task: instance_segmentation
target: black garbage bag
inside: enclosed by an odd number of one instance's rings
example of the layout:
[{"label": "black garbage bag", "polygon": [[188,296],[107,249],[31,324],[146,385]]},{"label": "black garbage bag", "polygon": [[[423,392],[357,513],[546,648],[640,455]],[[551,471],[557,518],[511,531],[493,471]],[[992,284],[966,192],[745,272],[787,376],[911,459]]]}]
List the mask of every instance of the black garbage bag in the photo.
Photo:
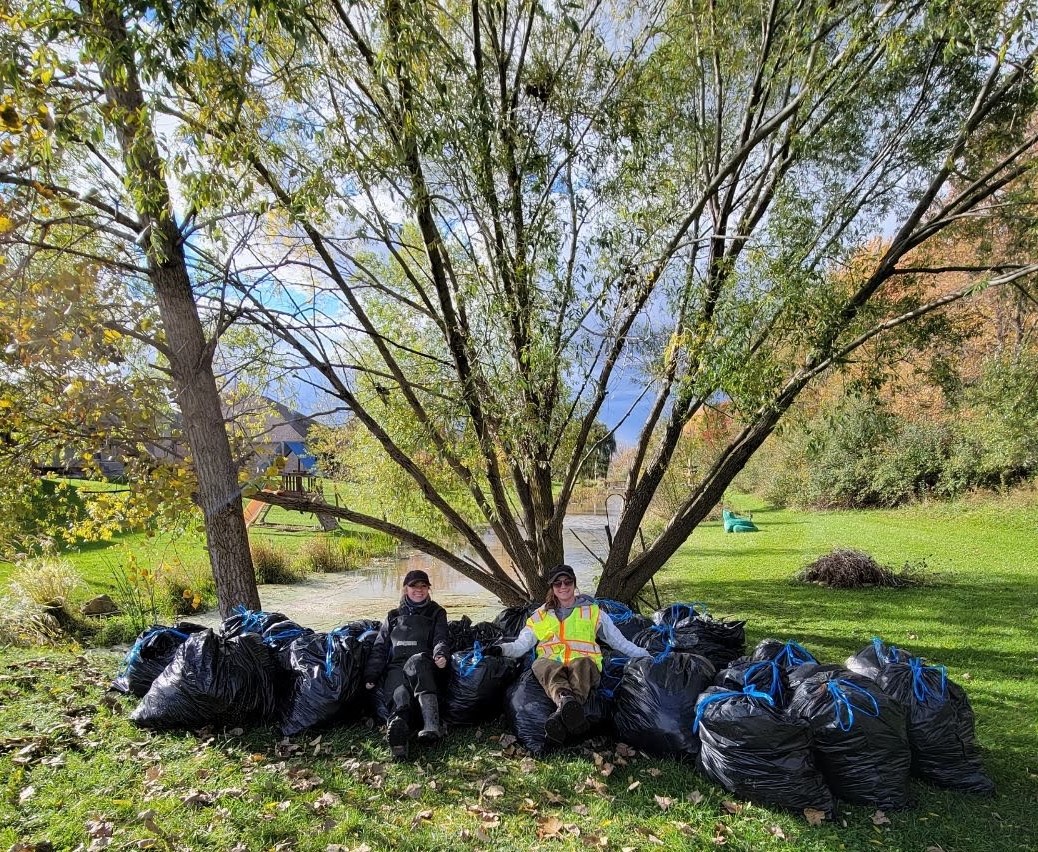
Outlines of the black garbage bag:
[{"label": "black garbage bag", "polygon": [[775,660],[754,661],[743,660],[734,662],[717,673],[713,684],[729,691],[741,691],[748,687],[767,694],[773,701],[775,709],[783,709],[791,695],[787,673]]},{"label": "black garbage bag", "polygon": [[370,637],[370,641],[374,641],[374,635],[376,635],[381,626],[381,621],[370,619],[355,619],[341,626],[346,629],[347,633],[360,641],[369,641],[368,634],[375,634]]},{"label": "black garbage bag", "polygon": [[471,650],[452,654],[450,664],[450,675],[445,695],[441,703],[441,712],[448,723],[458,725],[472,725],[495,719],[501,715],[506,689],[514,680],[519,668],[518,661],[510,658],[483,656],[483,645],[477,640]]},{"label": "black garbage bag", "polygon": [[673,627],[681,627],[687,625],[697,618],[709,616],[705,602],[697,601],[689,603],[680,602],[671,604],[655,612],[652,617],[653,624],[666,625]]},{"label": "black garbage bag", "polygon": [[598,689],[599,696],[606,702],[607,718],[611,718],[614,707],[615,693],[621,682],[625,668],[629,658],[625,656],[603,652],[603,662]]},{"label": "black garbage bag", "polygon": [[634,636],[633,642],[658,657],[673,652],[698,654],[710,660],[716,668],[721,668],[741,656],[745,650],[745,621],[725,621],[712,618],[702,603],[676,603],[658,611],[653,616],[653,625]]},{"label": "black garbage bag", "polygon": [[672,653],[692,653],[706,658],[717,668],[724,667],[742,655],[745,649],[744,622],[729,622],[697,617],[677,626],[661,623],[655,623],[634,636],[632,640],[635,644],[646,649],[659,660]]},{"label": "black garbage bag", "polygon": [[529,616],[539,608],[540,604],[533,602],[526,604],[505,608],[494,618],[493,623],[501,629],[503,638],[507,640],[514,640],[524,627]]},{"label": "black garbage bag", "polygon": [[448,630],[450,646],[455,652],[462,651],[466,651],[473,648],[475,640],[472,629],[472,624],[471,620],[467,615],[458,620],[452,620],[448,621]]},{"label": "black garbage bag", "polygon": [[872,680],[850,672],[820,672],[804,680],[795,690],[787,711],[790,716],[807,720],[811,726],[816,761],[831,791],[840,799],[851,803],[868,805],[887,810],[905,807],[910,803],[908,788],[911,754],[908,741],[906,711],[900,703],[889,696]]},{"label": "black garbage bag", "polygon": [[[534,676],[532,670],[527,669],[507,691],[504,709],[509,723],[520,744],[533,754],[542,754],[553,746],[547,742],[544,728],[545,720],[557,709]],[[606,718],[606,702],[595,689],[584,705],[584,712],[589,725],[588,736],[593,736],[601,729]]]},{"label": "black garbage bag", "polygon": [[278,704],[278,669],[272,653],[255,632],[224,638],[208,629],[192,634],[177,650],[173,659],[158,677],[129,719],[141,727],[160,729],[181,728],[190,729],[208,726],[239,725],[262,722],[274,718]]},{"label": "black garbage bag", "polygon": [[248,633],[254,633],[262,635],[276,623],[290,621],[285,614],[277,612],[255,611],[247,609],[243,604],[239,604],[232,611],[232,615],[224,620],[220,628],[221,635],[227,638]]},{"label": "black garbage bag", "polygon": [[363,690],[363,669],[370,646],[360,642],[349,633],[348,628],[341,628],[327,633],[313,633],[299,637],[291,645],[289,650],[290,666],[295,676],[288,690],[282,713],[281,731],[287,737],[307,729],[344,721],[357,713],[357,694]]},{"label": "black garbage bag", "polygon": [[963,792],[987,795],[994,794],[994,783],[984,770],[976,742],[973,712],[965,691],[947,678],[944,667],[927,666],[921,658],[910,658],[907,662],[887,664],[880,672],[877,681],[882,689],[905,706],[908,711],[908,738],[911,749],[913,773],[934,785]]},{"label": "black garbage bag", "polygon": [[620,624],[616,625],[618,630],[624,637],[630,641],[634,641],[635,637],[647,629],[653,626],[653,622],[649,617],[636,613]]},{"label": "black garbage bag", "polygon": [[819,663],[815,656],[802,645],[794,640],[783,641],[767,638],[758,643],[750,657],[753,661],[774,661],[785,670],[789,672],[802,665]]},{"label": "black garbage bag", "polygon": [[814,761],[810,723],[804,719],[790,718],[775,706],[771,696],[752,687],[736,690],[716,686],[704,691],[698,702],[693,726],[701,742],[697,768],[730,793],[760,804],[796,810],[811,808],[831,815],[834,805],[832,795]]},{"label": "black garbage bag", "polygon": [[911,656],[909,652],[894,646],[886,646],[879,637],[874,637],[869,645],[846,660],[845,666],[848,670],[875,680],[884,666],[897,663],[907,663]]},{"label": "black garbage bag", "polygon": [[478,641],[484,647],[504,639],[504,635],[502,630],[499,626],[492,622],[482,621],[484,622],[478,622],[472,626],[472,633],[474,642]]},{"label": "black garbage bag", "polygon": [[304,627],[293,621],[287,619],[272,624],[263,631],[262,636],[263,642],[277,654],[288,651],[291,645],[299,638],[314,635],[312,628]]},{"label": "black garbage bag", "polygon": [[649,753],[683,759],[694,759],[699,751],[699,738],[693,731],[696,701],[701,693],[711,685],[716,672],[714,666],[704,657],[694,654],[672,653],[658,662],[645,658],[632,659],[626,664],[621,681],[614,694],[613,723],[618,739]]},{"label": "black garbage bag", "polygon": [[143,697],[149,690],[153,682],[172,660],[178,648],[191,634],[205,630],[203,626],[187,622],[180,622],[172,627],[156,626],[149,627],[138,636],[133,645],[125,655],[123,668],[112,684],[112,689],[122,693]]},{"label": "black garbage bag", "polygon": [[462,652],[472,650],[477,642],[484,647],[497,641],[503,637],[503,631],[497,624],[490,622],[481,622],[473,624],[467,615],[460,619],[448,622],[448,630],[450,637],[450,647],[455,652]]},{"label": "black garbage bag", "polygon": [[804,681],[821,673],[835,673],[840,676],[852,673],[840,664],[805,663],[792,669],[785,670],[788,678],[790,690],[794,692]]}]

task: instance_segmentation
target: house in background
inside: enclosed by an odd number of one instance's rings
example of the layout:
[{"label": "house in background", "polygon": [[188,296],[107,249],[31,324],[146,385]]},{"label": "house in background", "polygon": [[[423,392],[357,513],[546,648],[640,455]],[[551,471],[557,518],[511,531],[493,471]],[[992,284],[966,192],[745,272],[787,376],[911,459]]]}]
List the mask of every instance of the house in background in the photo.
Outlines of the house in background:
[{"label": "house in background", "polygon": [[259,474],[267,470],[274,464],[279,463],[283,490],[296,491],[311,491],[316,489],[316,458],[306,450],[307,435],[316,420],[268,397],[256,395],[243,398],[225,406],[225,414],[230,425],[229,431],[242,455],[244,465],[252,472]]}]

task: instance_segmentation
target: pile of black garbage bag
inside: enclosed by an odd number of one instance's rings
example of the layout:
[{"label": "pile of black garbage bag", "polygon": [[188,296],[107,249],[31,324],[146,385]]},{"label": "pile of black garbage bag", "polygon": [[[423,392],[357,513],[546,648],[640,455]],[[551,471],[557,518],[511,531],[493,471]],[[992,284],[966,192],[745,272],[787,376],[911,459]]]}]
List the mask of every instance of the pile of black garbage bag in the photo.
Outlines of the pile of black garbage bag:
[{"label": "pile of black garbage bag", "polygon": [[[675,603],[647,618],[613,601],[598,601],[620,630],[653,657],[631,660],[604,646],[601,682],[585,707],[590,736],[610,735],[648,753],[688,761],[732,794],[767,805],[832,813],[835,799],[887,809],[910,806],[909,775],[942,787],[985,795],[994,791],[977,752],[972,709],[963,690],[948,679],[943,668],[876,640],[842,665],[823,663],[797,642],[765,639],[747,656],[743,622],[714,619],[702,604]],[[363,689],[363,668],[380,624],[358,619],[326,632],[315,632],[279,614],[239,609],[215,631],[185,622],[146,630],[127,654],[124,669],[112,687],[142,697],[130,720],[143,727],[158,729],[276,724],[285,735],[385,714],[378,704],[381,691]],[[516,638],[536,604],[504,609],[494,621],[474,624],[466,617],[449,623],[453,651],[441,710],[450,725],[491,723],[503,713],[521,745],[537,755],[549,748],[543,725],[555,708],[531,672],[532,653],[520,661],[483,653],[488,645]]]}]

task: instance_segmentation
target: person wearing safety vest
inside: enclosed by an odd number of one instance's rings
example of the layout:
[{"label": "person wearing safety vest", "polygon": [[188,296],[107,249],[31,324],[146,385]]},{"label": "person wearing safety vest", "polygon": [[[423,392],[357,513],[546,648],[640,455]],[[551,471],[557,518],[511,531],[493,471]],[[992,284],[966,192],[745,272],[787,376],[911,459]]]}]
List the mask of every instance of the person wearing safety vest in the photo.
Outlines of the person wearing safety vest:
[{"label": "person wearing safety vest", "polygon": [[537,655],[532,665],[533,674],[558,709],[545,720],[545,732],[548,740],[560,745],[569,737],[582,736],[588,729],[583,707],[590,693],[599,684],[602,665],[602,655],[599,640],[619,652],[632,658],[652,656],[648,652],[627,640],[590,596],[578,593],[574,570],[564,563],[549,571],[545,603],[528,618],[523,629],[515,640],[486,648],[483,653],[493,656],[520,657],[536,645]]}]

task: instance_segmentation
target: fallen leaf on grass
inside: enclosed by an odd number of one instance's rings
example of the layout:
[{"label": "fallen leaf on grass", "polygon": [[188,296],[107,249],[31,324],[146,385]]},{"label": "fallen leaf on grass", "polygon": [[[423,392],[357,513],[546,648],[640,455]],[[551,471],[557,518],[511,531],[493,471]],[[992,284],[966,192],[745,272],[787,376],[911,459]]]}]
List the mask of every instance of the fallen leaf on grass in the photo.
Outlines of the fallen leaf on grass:
[{"label": "fallen leaf on grass", "polygon": [[538,839],[560,838],[564,827],[564,823],[556,817],[549,817],[537,823],[537,830],[536,832]]},{"label": "fallen leaf on grass", "polygon": [[656,767],[651,767],[646,770],[647,774],[653,777],[658,777],[662,774],[662,770]]},{"label": "fallen leaf on grass", "polygon": [[671,797],[658,795],[654,795],[654,799],[660,808],[665,811],[670,808],[674,801]]},{"label": "fallen leaf on grass", "polygon": [[628,792],[632,792],[642,785],[640,781],[634,781],[628,785],[627,790]]},{"label": "fallen leaf on grass", "polygon": [[207,793],[195,790],[191,790],[188,794],[181,799],[182,803],[188,806],[200,808],[212,805],[213,801],[212,796]]},{"label": "fallen leaf on grass", "polygon": [[582,841],[586,846],[602,848],[607,848],[610,844],[608,836],[604,835],[587,834],[582,837]]},{"label": "fallen leaf on grass", "polygon": [[335,794],[331,792],[326,792],[316,799],[313,804],[313,809],[318,812],[325,810],[340,803],[339,797]]},{"label": "fallen leaf on grass", "polygon": [[767,828],[769,834],[779,840],[785,840],[787,839],[782,828],[777,825],[772,825]]},{"label": "fallen leaf on grass", "polygon": [[804,808],[803,813],[805,818],[808,823],[813,826],[819,826],[824,822],[826,817],[825,812],[817,809],[809,808]]},{"label": "fallen leaf on grass", "polygon": [[705,797],[699,790],[694,790],[685,796],[691,803],[699,805],[704,799]]},{"label": "fallen leaf on grass", "polygon": [[636,832],[644,837],[651,843],[658,845],[665,845],[664,841],[643,827],[636,827]]},{"label": "fallen leaf on grass", "polygon": [[551,804],[560,804],[564,803],[564,800],[557,792],[553,791],[543,790],[542,794],[547,802]]},{"label": "fallen leaf on grass", "polygon": [[505,790],[500,785],[488,785],[483,791],[483,795],[484,795],[490,798],[497,798],[505,795]]},{"label": "fallen leaf on grass", "polygon": [[579,815],[584,816],[588,815],[590,809],[585,805],[579,804],[574,806],[572,810]]},{"label": "fallen leaf on grass", "polygon": [[890,819],[885,814],[882,810],[878,810],[872,815],[871,819],[872,823],[877,826],[886,825],[890,825],[891,823]]},{"label": "fallen leaf on grass", "polygon": [[626,758],[634,757],[637,753],[635,749],[624,743],[620,742],[615,745],[616,754]]},{"label": "fallen leaf on grass", "polygon": [[110,822],[100,819],[96,820],[88,820],[85,825],[86,831],[91,838],[113,837],[114,831],[114,825]]},{"label": "fallen leaf on grass", "polygon": [[931,845],[926,847],[925,852],[944,852],[943,848],[939,845]]},{"label": "fallen leaf on grass", "polygon": [[23,804],[31,798],[36,793],[35,787],[30,785],[22,789],[19,794],[19,804]]},{"label": "fallen leaf on grass", "polygon": [[729,800],[724,800],[722,803],[722,809],[728,813],[734,815],[741,813],[744,809],[744,805],[740,803]]},{"label": "fallen leaf on grass", "polygon": [[403,794],[408,797],[414,799],[420,798],[422,791],[422,785],[413,782],[404,789]]},{"label": "fallen leaf on grass", "polygon": [[507,748],[514,745],[518,742],[517,738],[513,735],[509,734],[502,734],[498,741],[502,748]]},{"label": "fallen leaf on grass", "polygon": [[411,829],[416,829],[423,820],[432,820],[433,816],[433,810],[423,810],[416,814],[412,820],[411,825]]}]

